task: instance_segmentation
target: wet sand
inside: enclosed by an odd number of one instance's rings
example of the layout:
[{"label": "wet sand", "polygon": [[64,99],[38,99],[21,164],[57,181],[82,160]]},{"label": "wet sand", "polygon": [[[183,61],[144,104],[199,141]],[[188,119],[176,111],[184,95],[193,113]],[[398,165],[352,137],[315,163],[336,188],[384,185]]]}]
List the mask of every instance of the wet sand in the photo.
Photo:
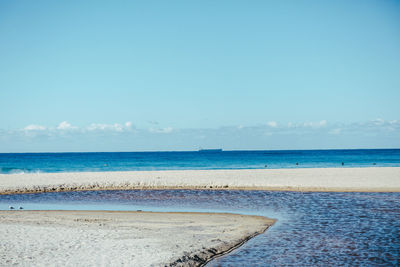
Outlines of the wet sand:
[{"label": "wet sand", "polygon": [[335,192],[400,192],[400,167],[372,167],[368,168],[327,168],[281,169],[256,169],[234,170],[190,170],[168,171],[143,171],[109,172],[46,173],[6,174],[0,174],[0,194],[31,193],[41,192],[91,190],[146,189],[200,189],[265,190]]},{"label": "wet sand", "polygon": [[123,265],[136,266],[201,266],[212,259],[232,250],[241,245],[252,237],[263,232],[274,223],[274,220],[258,216],[249,216],[234,214],[208,213],[169,213],[102,211],[0,211],[0,234],[1,238],[0,255],[2,266],[16,265],[41,266],[117,266]]}]

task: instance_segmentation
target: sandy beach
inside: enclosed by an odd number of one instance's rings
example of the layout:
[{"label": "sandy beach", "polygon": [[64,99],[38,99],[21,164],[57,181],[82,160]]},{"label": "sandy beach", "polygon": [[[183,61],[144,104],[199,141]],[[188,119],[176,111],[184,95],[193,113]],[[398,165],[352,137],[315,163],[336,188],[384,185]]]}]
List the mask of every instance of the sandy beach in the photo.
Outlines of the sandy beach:
[{"label": "sandy beach", "polygon": [[239,246],[252,237],[265,231],[275,221],[261,216],[249,216],[233,214],[193,213],[167,213],[100,211],[0,211],[0,233],[1,237],[0,252],[1,266],[15,265],[46,266],[50,263],[54,266],[119,266],[123,265],[136,266],[200,266],[217,256],[224,254]]},{"label": "sandy beach", "polygon": [[0,194],[29,193],[42,192],[90,190],[135,189],[231,189],[264,190],[309,191],[372,192],[400,192],[400,167],[372,167],[370,168],[326,168],[282,169],[256,169],[234,170],[190,170],[168,171],[138,171],[116,172],[37,173],[17,174],[0,174]]}]

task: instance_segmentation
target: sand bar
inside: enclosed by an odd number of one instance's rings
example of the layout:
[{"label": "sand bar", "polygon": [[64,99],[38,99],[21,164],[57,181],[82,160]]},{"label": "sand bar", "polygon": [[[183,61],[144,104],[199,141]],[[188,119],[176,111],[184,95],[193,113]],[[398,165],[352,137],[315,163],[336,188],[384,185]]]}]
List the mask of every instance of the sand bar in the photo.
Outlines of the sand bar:
[{"label": "sand bar", "polygon": [[0,194],[62,191],[93,190],[131,189],[231,189],[264,190],[309,191],[378,192],[400,192],[400,167],[373,167],[369,168],[325,168],[269,169],[221,170],[190,170],[168,171],[138,171],[114,172],[41,173],[13,174],[0,174]]},{"label": "sand bar", "polygon": [[201,266],[209,260],[228,252],[242,244],[252,237],[263,232],[274,223],[274,220],[258,216],[249,216],[234,214],[208,213],[163,213],[141,212],[97,211],[0,211],[0,257],[2,266],[16,265],[33,266],[96,266]]}]

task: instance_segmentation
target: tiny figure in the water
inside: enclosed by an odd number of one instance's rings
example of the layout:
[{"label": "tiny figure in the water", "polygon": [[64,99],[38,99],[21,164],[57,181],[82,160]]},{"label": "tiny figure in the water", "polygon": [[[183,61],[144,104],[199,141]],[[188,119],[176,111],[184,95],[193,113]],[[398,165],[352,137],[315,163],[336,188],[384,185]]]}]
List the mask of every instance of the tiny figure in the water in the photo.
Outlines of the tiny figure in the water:
[{"label": "tiny figure in the water", "polygon": [[266,163],[264,167],[267,168],[268,167]]},{"label": "tiny figure in the water", "polygon": [[15,208],[13,206],[9,206],[9,209],[12,210]]},{"label": "tiny figure in the water", "polygon": [[298,161],[297,163],[296,161],[296,165],[299,165]]},{"label": "tiny figure in the water", "polygon": [[344,162],[342,162],[342,167],[344,164]]}]

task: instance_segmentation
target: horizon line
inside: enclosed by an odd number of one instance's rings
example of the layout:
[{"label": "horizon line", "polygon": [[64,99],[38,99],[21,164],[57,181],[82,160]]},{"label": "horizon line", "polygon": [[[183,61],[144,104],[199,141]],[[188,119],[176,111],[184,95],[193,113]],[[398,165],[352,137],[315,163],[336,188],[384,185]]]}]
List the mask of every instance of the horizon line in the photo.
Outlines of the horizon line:
[{"label": "horizon line", "polygon": [[[141,150],[139,151],[66,151],[50,152],[46,151],[38,152],[0,152],[0,154],[50,154],[65,153],[65,154],[69,153],[73,154],[76,153],[153,153],[162,152],[166,153],[181,152],[199,152],[199,150]],[[331,150],[329,151],[348,150],[400,150],[400,148],[329,148],[323,149],[317,148],[319,149],[229,149],[220,151],[214,153],[227,152],[236,152],[259,151],[326,151]]]}]

